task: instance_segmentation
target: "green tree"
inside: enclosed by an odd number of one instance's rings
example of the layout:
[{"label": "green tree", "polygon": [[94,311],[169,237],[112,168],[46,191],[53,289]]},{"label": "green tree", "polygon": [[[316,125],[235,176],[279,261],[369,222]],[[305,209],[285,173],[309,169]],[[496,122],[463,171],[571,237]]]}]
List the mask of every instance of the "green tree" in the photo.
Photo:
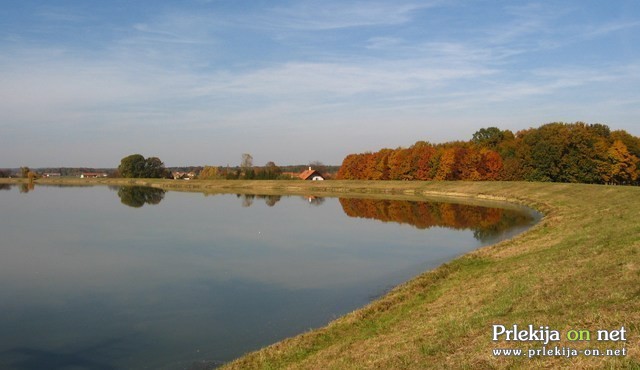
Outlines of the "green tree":
[{"label": "green tree", "polygon": [[562,161],[569,135],[568,131],[563,123],[550,123],[529,132],[523,137],[523,141],[530,149],[528,161],[526,163],[530,165],[531,169],[527,174],[525,179],[531,181],[554,182],[561,181],[560,177],[562,172]]},{"label": "green tree", "polygon": [[282,174],[282,170],[272,161],[268,161],[270,162],[267,162],[264,168],[261,172],[261,178],[266,179],[276,179]]},{"label": "green tree", "polygon": [[150,157],[145,160],[144,172],[142,178],[165,178],[169,177],[168,171],[165,167],[163,162],[159,158],[155,157]]},{"label": "green tree", "polygon": [[165,167],[163,162],[159,158],[155,157],[145,158],[139,154],[132,154],[122,159],[120,164],[118,167],[118,171],[123,178],[161,178],[169,176],[169,172]]},{"label": "green tree", "polygon": [[593,128],[583,123],[578,122],[574,124],[566,125],[569,133],[565,145],[563,157],[560,163],[561,171],[558,181],[567,182],[592,183],[597,183],[601,181],[601,177],[598,171],[598,161],[603,160],[597,151],[596,146],[600,135],[606,132],[605,127],[600,126]]},{"label": "green tree", "polygon": [[127,178],[136,178],[141,177],[144,170],[145,164],[145,159],[143,155],[137,154],[132,154],[122,159],[120,164],[118,167],[118,171],[122,177]]},{"label": "green tree", "polygon": [[504,140],[505,136],[503,131],[496,127],[490,127],[488,128],[483,128],[478,131],[474,133],[471,141],[475,144],[492,149],[496,149],[500,143]]}]

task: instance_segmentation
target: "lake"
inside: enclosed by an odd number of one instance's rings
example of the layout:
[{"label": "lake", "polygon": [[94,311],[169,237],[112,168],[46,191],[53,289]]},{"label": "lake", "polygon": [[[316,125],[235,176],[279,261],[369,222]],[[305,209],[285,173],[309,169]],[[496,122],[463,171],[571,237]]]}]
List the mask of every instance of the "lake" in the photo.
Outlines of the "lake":
[{"label": "lake", "polygon": [[322,325],[369,302],[398,284],[469,251],[513,236],[532,226],[540,217],[535,211],[513,206],[487,207],[451,203],[351,198],[347,199],[292,196],[209,195],[136,187],[0,186],[0,369],[197,369],[226,362],[258,348]]}]

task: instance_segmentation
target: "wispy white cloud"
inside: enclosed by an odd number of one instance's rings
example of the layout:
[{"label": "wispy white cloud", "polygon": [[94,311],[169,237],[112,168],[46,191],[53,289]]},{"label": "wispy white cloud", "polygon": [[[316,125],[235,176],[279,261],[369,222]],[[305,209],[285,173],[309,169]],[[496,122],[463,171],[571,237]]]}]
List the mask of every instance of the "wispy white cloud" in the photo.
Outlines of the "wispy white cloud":
[{"label": "wispy white cloud", "polygon": [[71,9],[67,7],[53,5],[50,5],[39,7],[36,11],[35,15],[41,19],[45,21],[56,22],[71,22],[76,23],[89,21],[95,18],[89,14],[80,11],[76,9]]},{"label": "wispy white cloud", "polygon": [[386,36],[382,37],[373,37],[368,40],[366,47],[369,49],[386,50],[399,47],[406,46],[406,41],[400,38],[396,37],[391,37]]},{"label": "wispy white cloud", "polygon": [[204,44],[208,43],[208,40],[198,39],[192,36],[186,37],[185,36],[173,31],[169,31],[161,29],[155,29],[147,24],[136,24],[132,26],[134,30],[138,31],[139,35],[122,41],[124,43],[134,44],[140,42],[146,43],[150,42],[184,44]]},{"label": "wispy white cloud", "polygon": [[[100,141],[102,147],[128,150],[140,145],[150,150],[162,150],[174,140],[189,140],[189,147],[179,154],[167,150],[170,156],[185,158],[210,152],[212,141],[219,152],[238,150],[230,143],[239,138],[266,153],[275,153],[294,139],[325,132],[327,127],[340,128],[343,137],[318,137],[328,143],[320,149],[291,146],[312,158],[335,164],[357,144],[376,150],[375,145],[407,145],[420,138],[434,141],[461,138],[446,127],[469,129],[470,122],[504,118],[535,123],[540,112],[551,118],[564,105],[579,113],[581,101],[595,102],[601,97],[598,111],[585,106],[579,119],[602,116],[604,111],[627,120],[636,110],[628,108],[638,97],[640,55],[632,49],[627,60],[577,58],[564,49],[621,32],[631,41],[638,22],[611,19],[564,25],[571,8],[551,3],[494,9],[502,22],[481,22],[440,32],[446,21],[430,23],[430,8],[441,4],[410,1],[395,2],[378,0],[371,2],[299,1],[288,7],[253,8],[244,14],[182,9],[161,11],[107,29],[101,43],[88,47],[72,42],[33,43],[17,41],[30,38],[29,33],[15,34],[0,46],[0,123],[6,144],[12,138],[64,132]],[[437,10],[457,19],[453,12],[466,10],[448,2]],[[130,132],[131,142],[118,140],[120,132]],[[296,161],[269,157],[277,162]],[[322,158],[323,151],[333,157]]]},{"label": "wispy white cloud", "polygon": [[586,28],[585,32],[581,33],[583,37],[588,38],[595,37],[599,37],[619,32],[625,30],[630,30],[640,28],[640,21],[619,21],[617,22],[611,22],[594,26],[590,25],[585,27]]},{"label": "wispy white cloud", "polygon": [[356,2],[307,0],[295,2],[293,6],[283,7],[277,7],[271,10],[269,17],[275,26],[297,29],[310,30],[325,30],[378,25],[395,25],[405,23],[411,20],[414,12],[434,6],[436,1],[413,1],[409,2],[403,1],[392,2],[378,1],[360,1]]},{"label": "wispy white cloud", "polygon": [[492,73],[490,69],[478,68],[449,68],[445,66],[432,66],[415,61],[351,61],[343,63],[306,63],[294,62],[237,76],[224,88],[234,92],[238,92],[271,96],[290,96],[294,97],[306,94],[324,94],[328,96],[343,97],[359,94],[390,94],[413,89],[427,87],[453,80],[475,77]]},{"label": "wispy white cloud", "polygon": [[106,56],[127,59],[145,58],[147,63],[168,65],[182,62],[195,63],[200,59],[210,56],[214,47],[217,43],[217,39],[213,33],[215,29],[215,22],[200,14],[186,14],[182,12],[165,14],[143,22],[138,22],[119,32],[115,38],[106,47],[107,52],[111,54]]},{"label": "wispy white cloud", "polygon": [[500,43],[525,39],[529,36],[544,37],[552,34],[562,28],[557,26],[559,21],[572,13],[573,9],[561,3],[546,3],[532,2],[521,5],[507,5],[504,9],[507,16],[507,21],[502,24],[491,28],[489,34],[493,36],[493,42]]}]

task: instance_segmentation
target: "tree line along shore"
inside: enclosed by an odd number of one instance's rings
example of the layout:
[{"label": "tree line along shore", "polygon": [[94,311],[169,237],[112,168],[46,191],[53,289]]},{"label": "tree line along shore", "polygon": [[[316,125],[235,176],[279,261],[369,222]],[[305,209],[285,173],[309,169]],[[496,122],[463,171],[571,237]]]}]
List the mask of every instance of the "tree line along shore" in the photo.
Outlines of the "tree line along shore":
[{"label": "tree line along shore", "polygon": [[[410,180],[531,181],[623,185],[640,185],[640,139],[623,130],[612,130],[605,124],[567,123],[556,122],[516,132],[495,127],[484,128],[474,133],[471,140],[434,144],[420,140],[408,148],[382,149],[375,152],[356,153],[347,155],[340,166],[328,166],[319,161],[311,162],[308,167],[313,168],[325,179],[366,180]],[[145,157],[140,154],[134,154],[123,157],[118,167],[110,169],[48,168],[33,171],[25,166],[18,169],[0,169],[0,178],[20,176],[24,178],[49,177],[65,177],[160,178],[217,180],[221,179],[264,180],[288,180],[296,178],[308,165],[279,166],[270,160],[263,166],[255,166],[251,154],[243,152],[239,166],[192,166],[167,168],[158,157]]]},{"label": "tree line along shore", "polygon": [[574,183],[636,185],[640,184],[640,139],[623,130],[612,131],[607,125],[578,123],[552,123],[514,133],[509,130],[502,130],[496,127],[483,128],[475,133],[471,140],[436,144],[420,141],[408,148],[382,149],[378,151],[347,155],[337,175],[337,179],[380,180],[463,180],[482,181],[491,180],[559,182]]}]

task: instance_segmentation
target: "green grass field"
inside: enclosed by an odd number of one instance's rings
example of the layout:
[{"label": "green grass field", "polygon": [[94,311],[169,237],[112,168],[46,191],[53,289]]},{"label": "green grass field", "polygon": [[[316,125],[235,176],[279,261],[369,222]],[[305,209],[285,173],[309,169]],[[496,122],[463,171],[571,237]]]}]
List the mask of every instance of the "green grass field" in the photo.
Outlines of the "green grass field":
[{"label": "green grass field", "polygon": [[[418,199],[434,195],[510,201],[531,206],[546,215],[539,224],[514,239],[477,250],[425,273],[398,287],[385,296],[320,328],[272,345],[227,364],[228,369],[359,369],[376,368],[383,369],[466,368],[470,369],[535,368],[625,368],[640,369],[640,188],[634,187],[512,182],[390,182],[344,181],[307,182],[297,181],[199,181],[183,182],[152,180],[136,180],[139,184],[178,190],[267,194],[280,193],[315,195],[365,194],[377,197],[404,194]],[[549,356],[517,357],[495,356],[492,350],[500,348],[521,349],[527,354],[545,346],[541,341],[492,341],[493,324],[511,327],[516,324],[521,328],[546,326],[560,333],[561,340],[546,343],[546,349],[564,348],[566,352],[598,349],[604,353],[607,349],[625,351],[626,356]],[[617,330],[626,329],[626,340],[611,341],[597,340],[597,330]],[[590,340],[570,341],[566,337],[572,330],[588,330],[591,335]],[[108,180],[95,180],[87,183],[104,183]]]}]

